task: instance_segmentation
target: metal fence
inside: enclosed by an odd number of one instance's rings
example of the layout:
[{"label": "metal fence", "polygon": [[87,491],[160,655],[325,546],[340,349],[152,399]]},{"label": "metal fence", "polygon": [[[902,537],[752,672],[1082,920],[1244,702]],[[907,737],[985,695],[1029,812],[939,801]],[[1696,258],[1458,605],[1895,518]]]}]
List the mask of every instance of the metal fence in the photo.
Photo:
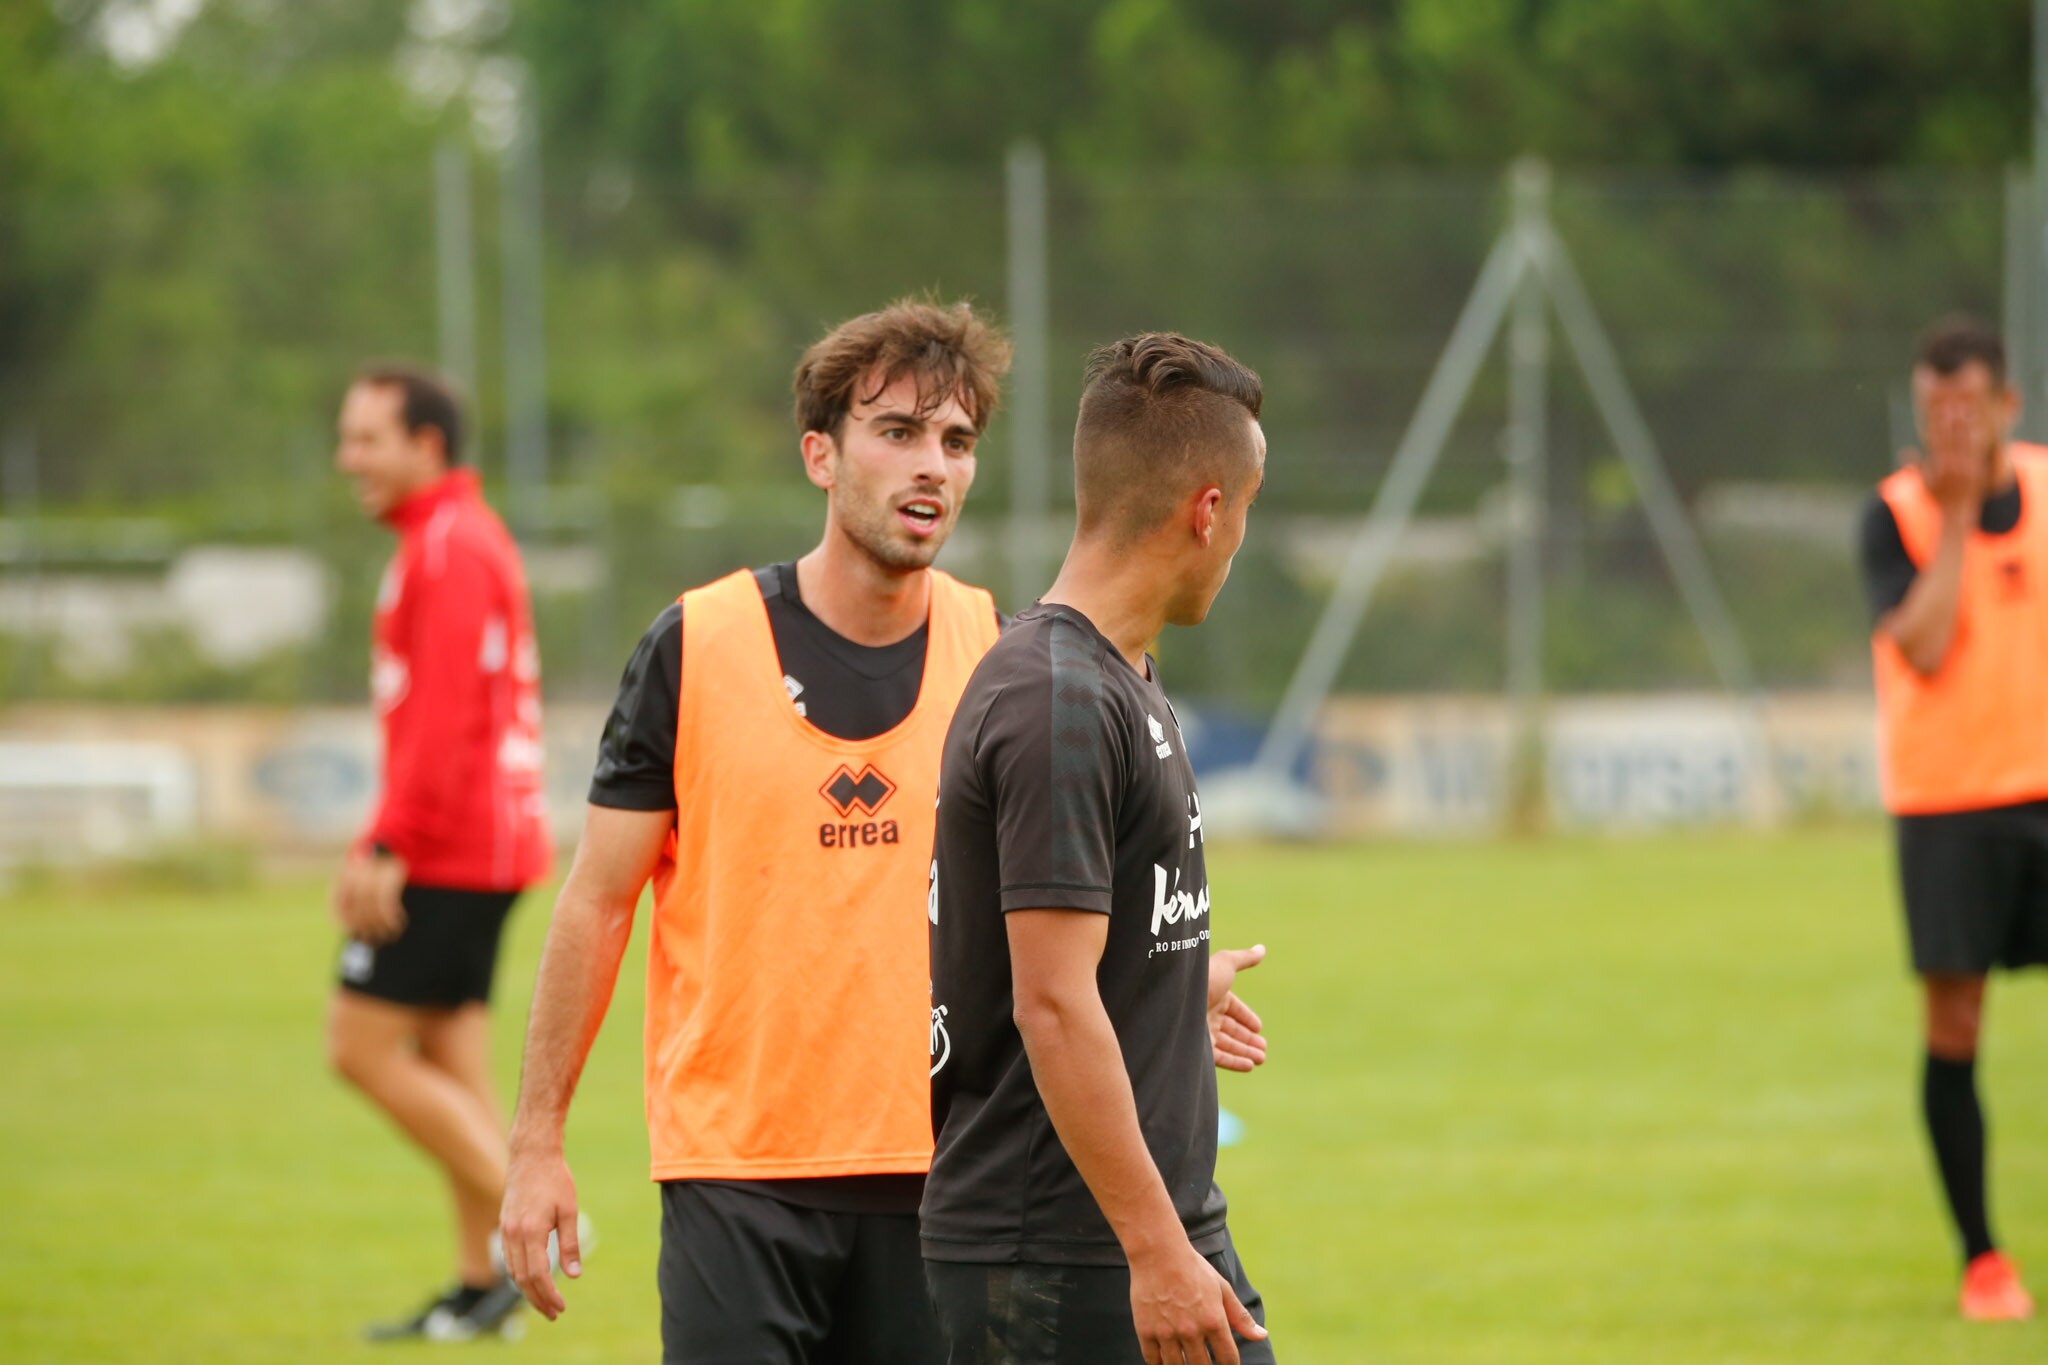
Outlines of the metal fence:
[{"label": "metal fence", "polygon": [[[1133,329],[1171,327],[1223,343],[1265,375],[1271,471],[1250,538],[1209,628],[1163,643],[1176,689],[1262,715],[1278,701],[1510,207],[1504,176],[1300,176],[1262,180],[1163,172],[1088,178],[1018,160],[980,176],[863,172],[830,178],[654,182],[613,168],[440,159],[426,146],[417,165],[354,184],[284,185],[231,202],[139,196],[98,203],[38,196],[28,216],[51,272],[25,370],[0,382],[0,698],[344,700],[360,695],[381,533],[360,524],[329,464],[332,407],[353,366],[371,356],[447,357],[474,385],[477,463],[529,547],[550,692],[601,700],[640,630],[676,591],[736,565],[794,556],[813,542],[820,508],[796,461],[785,385],[796,354],[828,323],[913,289],[972,296],[1021,327],[1016,397],[992,434],[951,564],[1015,606],[1056,566],[1070,497],[1062,450],[1087,348]],[[2003,178],[1913,174],[1825,180],[1563,173],[1544,211],[1578,269],[1761,681],[1775,689],[1863,685],[1865,625],[1851,553],[1856,508],[1911,433],[1901,395],[1916,331],[1958,307],[2012,319],[2018,354],[2040,360],[2033,214]],[[1542,683],[1571,692],[1712,686],[1716,680],[1617,449],[1571,365],[1552,357],[1533,551],[1542,568]],[[1509,551],[1521,530],[1504,455],[1509,373],[1497,350],[1481,370],[1336,683],[1344,691],[1499,691],[1507,675]],[[271,648],[205,639],[208,617],[240,610],[284,618]],[[256,582],[285,550],[318,571],[308,631],[307,588]],[[236,552],[209,579],[189,558],[202,545]]]}]

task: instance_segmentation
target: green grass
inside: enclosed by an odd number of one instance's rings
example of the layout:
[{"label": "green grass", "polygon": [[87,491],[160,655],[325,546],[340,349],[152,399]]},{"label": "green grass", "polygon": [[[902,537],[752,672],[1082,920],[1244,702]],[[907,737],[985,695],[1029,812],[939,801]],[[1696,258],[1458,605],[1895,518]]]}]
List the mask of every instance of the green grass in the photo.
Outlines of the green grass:
[{"label": "green grass", "polygon": [[[1219,942],[1268,942],[1272,959],[1244,982],[1273,1038],[1269,1067],[1223,1086],[1249,1137],[1222,1160],[1239,1246],[1265,1297],[1283,1362],[2000,1362],[2048,1357],[2048,1325],[1969,1327],[1952,1319],[1953,1255],[1916,1122],[1916,1021],[1882,835],[1868,831],[1647,841],[1217,850],[1212,859]],[[353,1334],[364,1317],[406,1307],[446,1272],[441,1194],[425,1165],[323,1071],[319,1030],[332,946],[317,885],[204,895],[42,894],[0,902],[0,1360],[307,1361],[363,1358]],[[639,945],[570,1127],[571,1159],[603,1239],[560,1324],[534,1324],[521,1359],[604,1361],[654,1358],[656,1200],[646,1184],[638,1073]],[[2039,1084],[2048,1000],[2025,980],[1994,990],[1985,1073],[1994,1126],[1997,1219],[2015,1255],[2048,1274],[2048,1088]],[[516,916],[502,979],[501,1067],[508,1089],[545,912],[536,896]]]}]

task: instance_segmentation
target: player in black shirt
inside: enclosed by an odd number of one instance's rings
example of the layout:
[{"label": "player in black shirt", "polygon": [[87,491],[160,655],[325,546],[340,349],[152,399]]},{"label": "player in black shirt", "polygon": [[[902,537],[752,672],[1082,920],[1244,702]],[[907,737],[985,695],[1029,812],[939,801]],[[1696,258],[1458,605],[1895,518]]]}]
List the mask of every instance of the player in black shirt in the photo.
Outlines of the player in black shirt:
[{"label": "player in black shirt", "polygon": [[1077,531],[1062,571],[1041,602],[1022,612],[977,669],[955,713],[943,753],[932,895],[934,1160],[921,1213],[927,1274],[955,1365],[992,1362],[1271,1362],[1261,1306],[1232,1248],[1215,1179],[1217,1102],[1207,1018],[1227,1001],[1239,956],[1210,953],[1210,905],[1199,798],[1181,734],[1147,649],[1165,624],[1198,624],[1225,580],[1263,474],[1259,378],[1220,351],[1176,335],[1128,338],[1091,356],[1075,439]]}]

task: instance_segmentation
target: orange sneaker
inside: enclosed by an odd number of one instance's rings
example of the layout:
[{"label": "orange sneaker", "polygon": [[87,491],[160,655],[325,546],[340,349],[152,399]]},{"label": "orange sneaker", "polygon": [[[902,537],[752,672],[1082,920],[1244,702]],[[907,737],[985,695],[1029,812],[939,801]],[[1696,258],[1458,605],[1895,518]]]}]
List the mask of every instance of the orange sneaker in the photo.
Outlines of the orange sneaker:
[{"label": "orange sneaker", "polygon": [[2031,1318],[2034,1308],[2033,1300],[2021,1283],[2017,1267],[2004,1253],[1995,1250],[1981,1254],[1970,1261],[1965,1271],[1960,1292],[1960,1310],[1963,1318],[1974,1321],[2017,1321]]}]

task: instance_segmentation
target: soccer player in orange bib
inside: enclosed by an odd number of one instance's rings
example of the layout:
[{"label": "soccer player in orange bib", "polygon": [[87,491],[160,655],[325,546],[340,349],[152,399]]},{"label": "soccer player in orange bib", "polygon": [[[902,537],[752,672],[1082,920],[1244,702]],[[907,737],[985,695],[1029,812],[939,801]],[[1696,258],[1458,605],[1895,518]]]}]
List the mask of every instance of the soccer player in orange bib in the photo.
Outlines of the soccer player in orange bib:
[{"label": "soccer player in orange bib", "polygon": [[1872,637],[1884,798],[1895,819],[1898,867],[1915,970],[1922,980],[1925,1005],[1924,1115],[1942,1184],[1963,1250],[1960,1312],[1972,1320],[2029,1318],[2034,1307],[2013,1263],[1996,1245],[1987,1211],[1985,1126],[1974,1073],[1989,971],[2048,962],[2048,729],[2041,712],[2048,685],[2048,452],[2009,440],[2019,407],[1997,333],[1969,318],[1939,323],[1924,337],[1912,375],[1914,409],[1924,447],[1884,481],[1866,509],[1861,532],[1862,571],[1875,623]]},{"label": "soccer player in orange bib", "polygon": [[557,1235],[561,1269],[579,1275],[575,1191],[562,1146],[570,1095],[609,1001],[643,885],[656,884],[645,1020],[646,1108],[663,1216],[659,1275],[665,1360],[679,1362],[938,1364],[944,1352],[924,1291],[915,1217],[931,1152],[928,1088],[929,994],[925,914],[940,746],[961,688],[1000,630],[993,598],[931,567],[963,505],[1010,356],[1007,341],[967,307],[906,301],[844,323],[809,349],[794,375],[803,469],[828,498],[823,539],[802,559],[734,574],[686,593],[653,623],[630,662],[602,743],[582,840],[556,907],[536,985],[501,1223],[507,1267],[534,1306],[552,1320],[565,1308],[547,1245]]}]

